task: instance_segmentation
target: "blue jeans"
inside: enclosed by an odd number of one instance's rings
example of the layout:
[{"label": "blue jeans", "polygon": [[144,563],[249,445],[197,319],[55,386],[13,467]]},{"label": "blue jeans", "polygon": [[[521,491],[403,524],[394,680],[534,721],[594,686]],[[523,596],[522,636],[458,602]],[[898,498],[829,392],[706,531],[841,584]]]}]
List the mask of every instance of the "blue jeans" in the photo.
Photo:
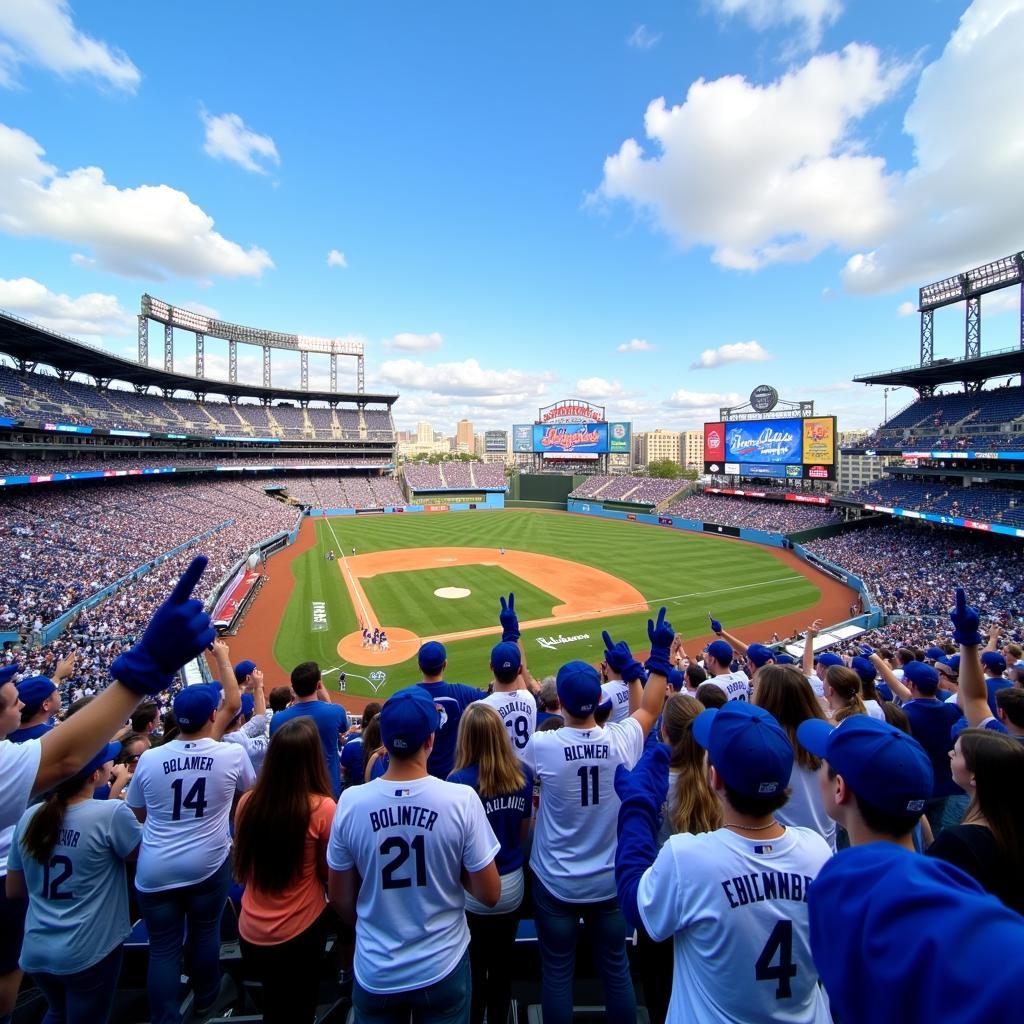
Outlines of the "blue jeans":
[{"label": "blue jeans", "polygon": [[33,980],[44,996],[48,1004],[48,1010],[42,1024],[106,1024],[110,1017],[115,997],[122,961],[122,945],[118,946],[97,963],[80,972],[64,975],[45,973],[32,973]]},{"label": "blue jeans", "polygon": [[[180,1024],[180,994],[181,954],[184,945],[188,955],[189,971],[197,1008],[208,1008],[216,1001],[220,985],[220,923],[231,881],[230,856],[212,876],[196,884],[157,892],[136,892],[150,939],[147,984],[153,1024]],[[183,933],[187,921],[187,941]]]},{"label": "blue jeans", "polygon": [[534,874],[533,893],[536,926],[542,962],[542,1003],[544,1024],[572,1024],[573,984],[579,923],[581,917],[590,941],[596,968],[604,989],[608,1024],[636,1024],[636,1003],[625,946],[626,924],[616,898],[594,903],[568,903],[551,894]]},{"label": "blue jeans", "polygon": [[352,999],[356,1024],[410,1024],[410,1015],[413,1024],[468,1024],[470,1017],[471,973],[468,949],[458,964],[445,978],[425,988],[384,995],[368,992],[359,985],[358,980],[354,980]]}]

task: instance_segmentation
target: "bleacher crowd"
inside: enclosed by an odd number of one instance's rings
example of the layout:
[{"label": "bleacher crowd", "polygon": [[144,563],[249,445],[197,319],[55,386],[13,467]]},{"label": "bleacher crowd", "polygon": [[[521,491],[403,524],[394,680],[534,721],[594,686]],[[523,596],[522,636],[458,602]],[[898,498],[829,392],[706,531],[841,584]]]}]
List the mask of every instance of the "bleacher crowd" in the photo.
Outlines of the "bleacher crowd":
[{"label": "bleacher crowd", "polygon": [[781,533],[790,533],[826,526],[841,521],[839,513],[831,507],[790,502],[781,502],[701,494],[689,496],[665,509],[666,514],[723,525]]},{"label": "bleacher crowd", "polygon": [[[130,984],[144,985],[153,1022],[206,1021],[249,1010],[268,1022],[342,1019],[351,1004],[357,1022],[506,1020],[512,996],[538,992],[545,1020],[565,1024],[574,1017],[577,945],[586,936],[609,1022],[635,1022],[639,989],[652,1021],[1005,1021],[1013,1017],[1024,969],[1012,954],[1024,938],[1024,836],[1018,805],[1024,778],[1024,703],[1018,647],[1007,643],[958,590],[943,630],[945,650],[883,652],[861,643],[851,657],[807,651],[800,666],[762,643],[744,642],[712,618],[715,641],[689,655],[662,611],[647,627],[645,665],[606,632],[601,668],[573,661],[542,682],[529,673],[513,595],[500,600],[501,638],[485,664],[456,667],[477,686],[451,682],[445,647],[428,641],[418,651],[419,676],[350,726],[345,710],[329,701],[316,663],[296,665],[286,686],[229,652],[192,596],[206,562],[194,561],[135,642],[109,665],[114,684],[68,708],[50,678],[5,669],[0,677],[0,819],[6,864],[0,967],[0,1016],[11,1011],[25,971],[56,1021],[139,1019]],[[210,645],[218,683],[175,688],[175,671]],[[526,965],[523,934],[536,935],[539,980]],[[976,978],[996,950],[1009,952],[981,985]],[[631,963],[626,940],[635,930],[638,946]]]}]

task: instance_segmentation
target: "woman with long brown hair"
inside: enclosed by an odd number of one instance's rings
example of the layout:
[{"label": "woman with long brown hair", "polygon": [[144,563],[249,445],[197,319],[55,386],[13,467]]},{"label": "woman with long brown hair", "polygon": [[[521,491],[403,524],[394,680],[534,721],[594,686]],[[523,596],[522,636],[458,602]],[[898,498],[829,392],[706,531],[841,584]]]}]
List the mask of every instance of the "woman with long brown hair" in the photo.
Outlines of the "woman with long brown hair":
[{"label": "woman with long brown hair", "polygon": [[[790,797],[786,804],[775,812],[776,819],[782,824],[810,828],[822,835],[832,850],[836,850],[836,824],[826,813],[818,779],[821,761],[797,742],[797,728],[805,720],[826,718],[809,682],[796,666],[769,664],[758,670],[758,685],[755,695],[755,703],[773,715],[787,734],[793,746],[795,758],[790,781]],[[828,693],[833,672],[853,675],[859,685],[859,677],[851,670],[832,665],[826,672],[825,688]],[[838,685],[843,685],[844,675],[838,675]]]},{"label": "woman with long brown hair", "polygon": [[943,830],[926,852],[959,867],[1018,913],[1024,913],[1024,817],[1021,813],[1021,794],[1024,790],[1024,745],[1016,738],[984,728],[967,728],[960,733],[950,754],[953,778],[971,799],[962,823]]},{"label": "woman with long brown hair", "polygon": [[497,712],[482,702],[471,703],[463,712],[456,740],[455,767],[448,781],[471,786],[480,797],[488,820],[501,846],[495,860],[501,880],[501,896],[494,908],[485,906],[466,893],[467,921],[471,935],[470,952],[472,979],[471,1022],[480,1024],[486,1014],[489,1021],[503,1022],[507,1019],[511,998],[511,961],[524,887],[523,864],[525,843],[532,813],[533,776],[520,761],[512,745],[509,734]]},{"label": "woman with long brown hair", "polygon": [[264,1020],[271,1024],[284,1021],[306,1024],[314,1019],[325,930],[330,919],[326,892],[327,872],[326,853],[331,824],[336,807],[331,783],[326,773],[319,734],[311,718],[297,718],[281,726],[271,738],[262,771],[253,789],[242,797],[235,812],[234,867],[236,879],[245,884],[239,928],[243,958],[249,975],[263,984]]},{"label": "woman with long brown hair", "polygon": [[868,714],[868,710],[862,698],[861,678],[853,669],[840,665],[832,665],[827,669],[823,683],[825,697],[829,708],[827,717],[837,725],[850,716],[856,714]]}]

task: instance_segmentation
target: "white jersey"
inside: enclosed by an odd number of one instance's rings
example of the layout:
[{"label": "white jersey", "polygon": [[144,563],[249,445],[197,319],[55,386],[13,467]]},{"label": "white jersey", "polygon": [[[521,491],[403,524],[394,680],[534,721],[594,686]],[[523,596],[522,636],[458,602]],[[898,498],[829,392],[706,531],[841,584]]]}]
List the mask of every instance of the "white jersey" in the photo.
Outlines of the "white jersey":
[{"label": "white jersey", "polygon": [[494,860],[500,846],[487,820],[481,800],[472,788],[428,776],[411,781],[394,781],[382,778],[344,790],[332,825],[327,854],[328,866],[338,872],[355,868],[361,879],[357,903],[355,976],[362,988],[379,995],[421,989],[445,978],[456,967],[469,945],[461,871],[479,872]]},{"label": "white jersey", "polygon": [[824,698],[824,686],[823,681],[815,674],[813,673],[805,677],[810,684],[815,695],[820,698]]},{"label": "white jersey", "polygon": [[609,722],[621,722],[630,717],[629,698],[629,684],[621,679],[617,680],[610,680],[602,685],[602,700],[612,700],[612,710]]},{"label": "white jersey", "polygon": [[197,740],[177,739],[142,753],[128,788],[126,800],[129,807],[147,810],[136,876],[136,889],[147,893],[195,884],[211,876],[221,866],[230,849],[229,820],[234,796],[248,790],[256,780],[248,755],[240,745],[206,738]]},{"label": "white jersey", "polygon": [[263,763],[269,743],[268,737],[261,735],[252,736],[246,733],[243,728],[224,735],[223,741],[236,744],[244,750],[249,759],[255,774],[259,773]]},{"label": "white jersey", "polygon": [[516,752],[521,754],[536,729],[536,700],[528,690],[522,689],[508,692],[495,692],[484,698],[483,703],[487,704],[497,711],[508,731]]},{"label": "white jersey", "polygon": [[706,682],[713,683],[725,692],[729,700],[749,701],[751,697],[751,682],[745,673],[737,671],[715,676],[708,676]]},{"label": "white jersey", "polygon": [[39,768],[41,756],[41,745],[37,738],[18,744],[6,740],[0,740],[0,777],[3,781],[0,791],[0,828],[5,829],[15,826],[28,805]]},{"label": "white jersey", "polygon": [[642,728],[632,716],[621,723],[585,729],[567,727],[535,734],[521,756],[540,784],[540,801],[530,864],[547,889],[558,898],[571,903],[591,903],[613,898],[616,893],[614,874],[617,817],[620,801],[614,790],[614,773],[620,763],[631,769],[642,755],[644,738]]},{"label": "white jersey", "polygon": [[825,839],[833,853],[836,849],[836,822],[826,813],[817,772],[794,762],[789,784],[790,796],[786,804],[775,813],[776,820],[785,825],[804,827],[815,831]]},{"label": "white jersey", "polygon": [[820,835],[808,829],[787,827],[782,838],[752,841],[723,828],[711,833],[672,835],[642,878],[637,893],[640,915],[651,937],[658,941],[674,936],[674,965],[672,993],[667,1020],[671,1024],[695,1021],[725,1024],[772,1021],[830,1024],[830,1017],[810,952],[807,889],[832,853]]}]

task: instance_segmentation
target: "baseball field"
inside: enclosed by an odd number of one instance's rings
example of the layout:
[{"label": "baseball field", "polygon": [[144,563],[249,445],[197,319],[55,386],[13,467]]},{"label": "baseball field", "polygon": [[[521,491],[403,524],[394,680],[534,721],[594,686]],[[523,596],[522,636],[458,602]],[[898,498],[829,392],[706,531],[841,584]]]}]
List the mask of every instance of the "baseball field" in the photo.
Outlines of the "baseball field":
[{"label": "baseball field", "polygon": [[[600,661],[603,628],[641,652],[647,648],[646,621],[663,603],[677,632],[692,643],[691,651],[708,638],[708,610],[749,643],[792,631],[819,614],[833,622],[846,616],[851,592],[814,572],[789,553],[722,538],[564,513],[507,510],[305,520],[297,544],[270,559],[267,580],[231,645],[236,655],[269,664],[276,685],[299,661],[317,660],[329,689],[338,690],[341,671],[345,673],[345,702],[356,706],[418,680],[415,655],[421,642],[435,638],[447,644],[450,680],[486,684],[489,649],[501,637],[498,624],[499,596],[514,592],[529,668],[536,677],[554,673],[565,660]],[[362,645],[362,624],[384,628],[390,650],[369,650]]]}]

